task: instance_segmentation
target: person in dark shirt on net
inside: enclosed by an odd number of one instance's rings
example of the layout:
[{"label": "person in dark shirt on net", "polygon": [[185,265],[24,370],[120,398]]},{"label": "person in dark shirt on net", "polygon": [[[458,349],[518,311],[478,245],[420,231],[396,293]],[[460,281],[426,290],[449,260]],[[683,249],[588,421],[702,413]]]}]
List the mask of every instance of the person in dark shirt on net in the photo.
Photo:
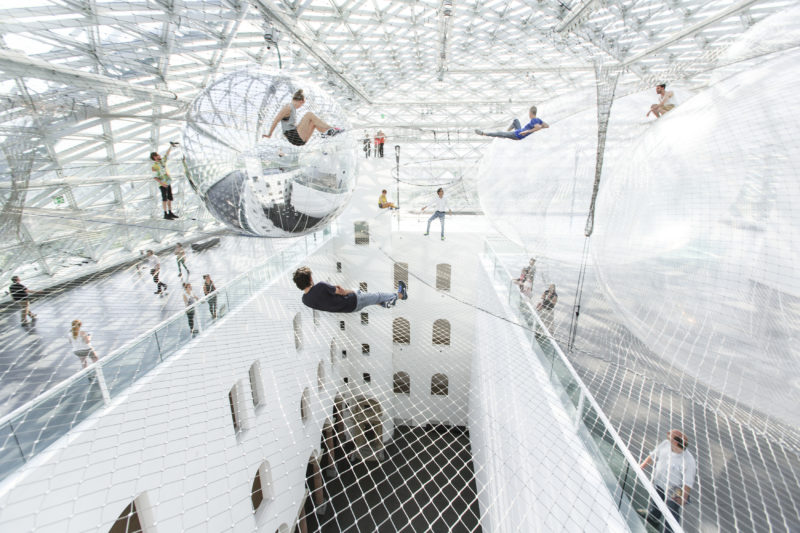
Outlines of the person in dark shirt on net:
[{"label": "person in dark shirt on net", "polygon": [[512,140],[521,140],[540,129],[549,128],[549,125],[537,117],[537,110],[536,106],[532,106],[529,111],[530,122],[523,127],[518,119],[514,119],[508,131],[504,132],[484,132],[476,128],[475,133],[482,136],[486,136],[511,139]]},{"label": "person in dark shirt on net", "polygon": [[9,291],[12,298],[17,304],[21,311],[21,321],[22,325],[28,324],[28,316],[32,320],[36,320],[36,315],[31,312],[30,308],[29,297],[32,292],[25,286],[21,284],[19,276],[13,276],[11,279],[12,283],[9,287]]},{"label": "person in dark shirt on net", "polygon": [[299,289],[305,291],[301,301],[307,306],[317,310],[338,313],[345,313],[356,312],[370,305],[380,305],[386,308],[393,307],[398,299],[405,300],[408,296],[405,282],[399,281],[399,287],[397,292],[377,292],[373,293],[349,290],[323,282],[314,283],[310,268],[304,266],[297,269],[293,276],[293,281]]}]

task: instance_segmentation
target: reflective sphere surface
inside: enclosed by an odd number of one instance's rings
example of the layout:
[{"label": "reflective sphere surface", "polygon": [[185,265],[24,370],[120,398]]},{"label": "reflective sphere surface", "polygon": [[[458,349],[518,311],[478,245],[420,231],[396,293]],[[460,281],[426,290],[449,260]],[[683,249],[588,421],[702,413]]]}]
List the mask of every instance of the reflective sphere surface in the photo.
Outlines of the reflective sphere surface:
[{"label": "reflective sphere surface", "polygon": [[[218,220],[237,231],[256,236],[276,237],[295,236],[311,232],[326,224],[345,207],[355,186],[357,168],[356,145],[343,110],[337,103],[314,84],[282,74],[277,75],[251,69],[233,73],[214,82],[196,97],[189,109],[183,135],[184,164],[187,177],[210,211]],[[330,125],[345,129],[344,133],[326,139],[315,131],[304,146],[294,146],[287,141],[279,123],[270,138],[264,138],[280,108],[290,102],[296,89],[303,89],[307,102],[297,110],[297,123],[307,112],[312,112]]]}]

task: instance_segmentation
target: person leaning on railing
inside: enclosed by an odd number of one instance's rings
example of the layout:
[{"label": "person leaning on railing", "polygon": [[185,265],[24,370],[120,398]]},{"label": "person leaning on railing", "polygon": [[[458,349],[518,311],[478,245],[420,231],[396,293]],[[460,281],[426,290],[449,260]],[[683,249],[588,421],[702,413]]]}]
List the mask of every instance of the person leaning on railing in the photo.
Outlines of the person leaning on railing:
[{"label": "person leaning on railing", "polygon": [[214,283],[209,274],[205,274],[203,277],[203,292],[205,296],[211,295],[207,300],[209,311],[212,319],[217,319],[217,301],[216,288]]}]

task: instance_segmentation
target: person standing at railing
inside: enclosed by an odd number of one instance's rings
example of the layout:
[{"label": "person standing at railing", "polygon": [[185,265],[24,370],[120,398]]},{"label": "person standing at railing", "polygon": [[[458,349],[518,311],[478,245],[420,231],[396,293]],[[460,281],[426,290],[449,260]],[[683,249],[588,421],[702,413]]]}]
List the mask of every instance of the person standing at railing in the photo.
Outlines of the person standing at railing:
[{"label": "person standing at railing", "polygon": [[198,325],[195,320],[196,308],[192,307],[199,299],[194,293],[191,284],[187,282],[183,284],[184,289],[183,298],[186,308],[186,314],[190,331],[193,337],[198,333],[199,329]]},{"label": "person standing at railing", "polygon": [[523,290],[523,286],[526,280],[530,277],[531,283],[531,287],[535,277],[536,269],[535,265],[536,259],[534,258],[530,258],[529,265],[522,269],[519,277],[512,280],[514,284],[519,286],[521,291]]},{"label": "person standing at railing", "polygon": [[79,359],[83,369],[88,367],[88,358],[91,358],[93,363],[98,362],[98,357],[94,349],[91,344],[91,335],[82,329],[82,322],[77,319],[72,321],[69,338],[73,352]]},{"label": "person standing at railing", "polygon": [[217,318],[217,301],[216,288],[214,283],[209,274],[202,275],[204,281],[203,285],[203,289],[204,295],[208,297],[207,301],[210,314],[213,320]]},{"label": "person standing at railing", "polygon": [[[654,464],[653,481],[659,497],[665,501],[667,507],[676,520],[680,524],[683,507],[688,503],[696,474],[696,462],[692,454],[687,450],[688,444],[688,438],[680,430],[672,429],[667,434],[668,439],[661,442],[646,458],[639,466],[644,470],[648,465]],[[664,516],[652,500],[648,509],[638,509],[639,514],[645,517],[658,528]],[[667,522],[664,529],[665,533],[672,533],[672,529]]]},{"label": "person standing at railing", "polygon": [[[554,308],[558,300],[558,296],[555,284],[550,284],[547,290],[542,294],[541,301],[537,304],[536,309],[547,331],[552,334],[554,318]],[[536,337],[544,335],[537,323]]]}]

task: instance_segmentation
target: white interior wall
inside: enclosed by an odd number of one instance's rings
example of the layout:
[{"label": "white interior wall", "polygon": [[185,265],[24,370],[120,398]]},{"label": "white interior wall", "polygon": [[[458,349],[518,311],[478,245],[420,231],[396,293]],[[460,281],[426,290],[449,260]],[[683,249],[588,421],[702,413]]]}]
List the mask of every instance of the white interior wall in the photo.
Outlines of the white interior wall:
[{"label": "white interior wall", "polygon": [[[22,532],[107,531],[132,499],[151,505],[140,510],[146,533],[181,531],[274,531],[281,523],[294,524],[305,492],[305,472],[310,454],[319,449],[321,428],[332,408],[334,374],[329,361],[330,335],[307,334],[301,351],[295,349],[292,324],[295,314],[300,310],[306,330],[314,328],[311,312],[301,305],[297,292],[287,279],[257,296],[158,367],[103,410],[39,456],[0,486],[0,530]],[[249,496],[255,472],[265,460],[270,463],[274,498],[254,514]],[[265,393],[264,405],[255,410],[250,399],[249,368],[255,360],[260,360]],[[234,433],[227,394],[236,383],[239,387],[239,403],[246,408],[242,432]],[[311,416],[305,424],[300,419],[300,397],[307,386],[310,391]],[[328,376],[323,392],[317,390],[318,361],[323,359]]]},{"label": "white interior wall", "polygon": [[[309,456],[319,451],[321,428],[330,415],[337,390],[377,397],[385,409],[385,438],[391,437],[393,419],[398,417],[422,424],[432,420],[465,426],[466,422],[472,311],[435,290],[435,263],[445,262],[455,249],[469,247],[467,236],[450,242],[430,241],[423,246],[404,235],[391,236],[388,219],[371,223],[372,243],[369,247],[354,246],[352,228],[306,261],[319,279],[356,289],[359,281],[367,281],[369,290],[392,290],[393,265],[378,248],[410,264],[410,298],[391,310],[370,306],[370,325],[361,325],[360,314],[318,313],[316,323],[313,312],[301,304],[301,294],[287,276],[221,320],[115,400],[110,407],[90,418],[76,431],[40,455],[0,487],[0,528],[4,531],[107,531],[129,502],[136,497],[146,533],[187,530],[212,531],[275,531],[281,523],[294,524],[305,493],[305,471]],[[270,463],[273,498],[254,514],[249,496],[255,472],[266,462]],[[464,295],[472,290],[474,264],[453,265],[452,292]],[[399,348],[392,343],[392,317],[405,316],[411,320],[412,345]],[[431,342],[432,323],[440,317],[451,321],[451,347],[434,347]],[[392,392],[392,373],[399,368],[412,374],[411,396],[398,398]],[[254,361],[259,361],[263,398],[261,406],[252,406],[249,371]],[[430,396],[430,376],[441,371],[449,376],[449,397]],[[236,384],[241,431],[234,433],[227,394]],[[305,424],[300,419],[300,398],[307,387],[310,393],[311,416]],[[298,312],[302,331],[300,351],[295,348],[294,324]],[[325,389],[318,392],[317,376],[319,361],[323,361]],[[336,364],[331,364],[330,346],[333,339],[337,348]],[[370,372],[373,381],[366,387],[360,378],[363,372]],[[361,356],[361,342],[370,344],[370,356]],[[342,273],[336,273],[336,261],[342,261]],[[349,357],[341,359],[341,349],[346,349]],[[351,378],[346,388],[343,376]]]}]

